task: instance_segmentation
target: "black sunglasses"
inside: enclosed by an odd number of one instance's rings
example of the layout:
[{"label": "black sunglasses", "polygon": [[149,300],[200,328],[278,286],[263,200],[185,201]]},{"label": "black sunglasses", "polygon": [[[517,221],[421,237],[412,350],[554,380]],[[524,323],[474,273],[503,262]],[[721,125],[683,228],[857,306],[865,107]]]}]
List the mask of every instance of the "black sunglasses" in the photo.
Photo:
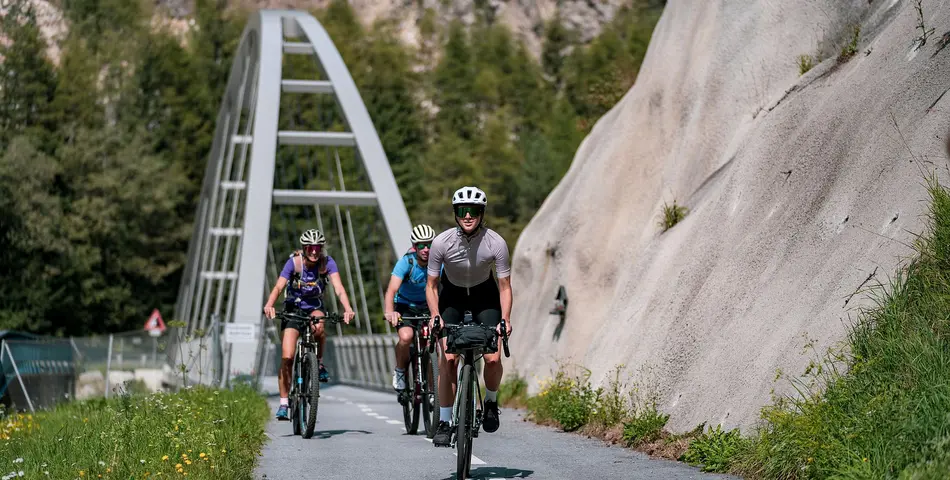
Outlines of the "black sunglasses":
[{"label": "black sunglasses", "polygon": [[480,206],[457,206],[454,208],[456,217],[460,218],[464,218],[466,214],[471,215],[472,219],[482,215],[484,211],[484,207]]}]

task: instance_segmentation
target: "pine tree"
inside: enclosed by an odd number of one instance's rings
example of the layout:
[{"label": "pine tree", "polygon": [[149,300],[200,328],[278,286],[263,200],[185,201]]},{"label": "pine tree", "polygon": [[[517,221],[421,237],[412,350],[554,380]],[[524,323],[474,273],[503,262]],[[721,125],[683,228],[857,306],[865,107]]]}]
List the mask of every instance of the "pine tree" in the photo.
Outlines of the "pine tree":
[{"label": "pine tree", "polygon": [[98,102],[98,91],[96,80],[98,63],[84,40],[74,33],[68,37],[62,50],[55,96],[51,109],[56,122],[63,130],[64,141],[71,141],[77,128],[97,128],[103,125],[103,111]]},{"label": "pine tree", "polygon": [[35,13],[31,5],[15,2],[2,22],[8,40],[6,44],[0,42],[0,93],[0,149],[16,134],[27,131],[33,135],[42,138],[40,145],[49,145],[49,134],[56,129],[49,109],[55,94],[57,79],[53,64],[47,58],[47,45],[40,32]]},{"label": "pine tree", "polygon": [[565,50],[573,44],[571,32],[564,26],[559,9],[553,18],[545,24],[541,57],[541,63],[544,71],[551,79],[556,88],[560,89],[563,82],[562,71],[564,63]]},{"label": "pine tree", "polygon": [[476,121],[473,105],[475,87],[474,82],[473,58],[464,25],[456,20],[450,25],[442,59],[434,72],[435,99],[439,109],[437,116],[438,130],[440,134],[452,133],[462,139],[469,140],[474,136]]}]

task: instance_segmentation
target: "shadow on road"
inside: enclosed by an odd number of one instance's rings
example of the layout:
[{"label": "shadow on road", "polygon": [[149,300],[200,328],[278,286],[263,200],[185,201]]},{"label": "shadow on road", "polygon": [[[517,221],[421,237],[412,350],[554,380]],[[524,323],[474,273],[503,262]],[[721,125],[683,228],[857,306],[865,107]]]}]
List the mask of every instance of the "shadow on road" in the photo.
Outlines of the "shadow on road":
[{"label": "shadow on road", "polygon": [[[492,466],[493,467],[482,467],[470,469],[469,478],[474,479],[503,478],[527,478],[535,471]],[[456,473],[453,472],[446,480],[457,480]]]},{"label": "shadow on road", "polygon": [[[373,432],[362,430],[350,430],[345,429],[341,430],[331,430],[315,431],[312,439],[326,439],[331,438],[335,436],[347,433],[373,434]],[[288,434],[282,436],[284,437],[290,437],[297,436],[292,433]]]}]

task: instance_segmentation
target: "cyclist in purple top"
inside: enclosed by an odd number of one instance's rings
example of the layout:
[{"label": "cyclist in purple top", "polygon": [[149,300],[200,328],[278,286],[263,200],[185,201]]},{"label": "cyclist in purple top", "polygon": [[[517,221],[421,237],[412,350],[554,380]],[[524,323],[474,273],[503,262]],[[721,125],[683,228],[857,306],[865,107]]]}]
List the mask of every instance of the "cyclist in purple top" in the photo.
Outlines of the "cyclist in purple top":
[{"label": "cyclist in purple top", "polygon": [[[328,281],[331,283],[344,309],[343,319],[347,325],[355,316],[342,283],[336,263],[324,250],[326,239],[320,231],[311,228],[301,235],[300,242],[303,247],[302,251],[294,252],[285,264],[263,310],[268,319],[273,319],[277,315],[274,306],[280,293],[286,289],[284,304],[284,310],[299,310],[314,317],[324,317],[327,311],[324,301],[324,294]],[[276,416],[278,420],[289,420],[288,414],[290,382],[297,340],[304,325],[297,322],[283,319],[280,326],[282,342],[282,361],[279,376],[280,403]],[[322,359],[326,337],[323,320],[314,326],[313,332],[318,341],[319,380],[326,383],[330,376],[323,364]]]}]

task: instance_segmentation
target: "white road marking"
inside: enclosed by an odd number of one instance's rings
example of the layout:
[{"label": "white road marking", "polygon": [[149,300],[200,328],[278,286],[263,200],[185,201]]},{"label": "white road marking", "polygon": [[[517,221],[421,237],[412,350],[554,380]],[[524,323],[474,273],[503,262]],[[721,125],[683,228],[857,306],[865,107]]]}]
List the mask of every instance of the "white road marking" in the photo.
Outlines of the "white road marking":
[{"label": "white road marking", "polygon": [[[474,455],[471,455],[471,459],[472,459],[471,463],[474,465],[482,465],[486,464],[486,463]],[[457,452],[453,452],[453,455],[458,456]]]},{"label": "white road marking", "polygon": [[338,398],[336,399],[343,402],[347,402],[349,403],[347,399],[343,398]]},{"label": "white road marking", "polygon": [[370,408],[361,408],[361,411],[364,412],[372,412],[372,409]]},{"label": "white road marking", "polygon": [[348,405],[354,405],[354,403],[350,401],[349,401],[344,402]]},{"label": "white road marking", "polygon": [[377,415],[376,419],[377,418],[381,420],[387,420],[390,418],[385,416],[379,415]]},{"label": "white road marking", "polygon": [[363,408],[368,408],[368,406],[364,404],[357,404],[358,407]]},{"label": "white road marking", "polygon": [[403,421],[395,420],[387,420],[387,423],[392,424],[399,425],[403,424]]}]

